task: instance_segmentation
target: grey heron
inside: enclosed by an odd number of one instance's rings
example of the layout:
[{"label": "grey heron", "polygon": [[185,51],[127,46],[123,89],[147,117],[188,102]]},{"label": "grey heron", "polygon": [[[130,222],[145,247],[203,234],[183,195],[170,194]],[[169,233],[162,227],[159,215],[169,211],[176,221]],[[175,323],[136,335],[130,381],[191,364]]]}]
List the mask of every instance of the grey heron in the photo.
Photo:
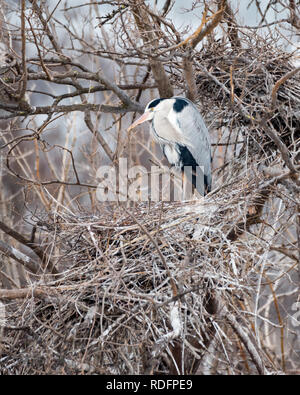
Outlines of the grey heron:
[{"label": "grey heron", "polygon": [[[128,129],[129,131],[145,121],[152,121],[150,129],[155,139],[160,145],[165,156],[170,164],[183,171],[186,166],[192,167],[192,174],[191,181],[194,187],[203,195],[211,191],[211,184],[212,180],[211,171],[211,148],[208,130],[201,115],[196,106],[193,102],[186,98],[175,96],[171,98],[161,98],[155,99],[149,102],[146,107],[143,115],[134,122]],[[203,174],[204,186],[196,182],[196,169],[203,168]]]}]

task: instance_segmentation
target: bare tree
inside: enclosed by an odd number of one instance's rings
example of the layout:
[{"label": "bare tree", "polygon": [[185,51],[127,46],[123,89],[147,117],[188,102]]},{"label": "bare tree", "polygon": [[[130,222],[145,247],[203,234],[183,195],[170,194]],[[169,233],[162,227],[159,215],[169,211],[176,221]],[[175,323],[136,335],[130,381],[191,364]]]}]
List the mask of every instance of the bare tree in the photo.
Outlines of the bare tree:
[{"label": "bare tree", "polygon": [[[133,0],[64,2],[60,0],[14,2],[6,0],[0,4],[0,157],[1,161],[0,220],[0,372],[5,373],[214,374],[299,373],[300,323],[298,319],[300,279],[299,158],[300,129],[299,56],[296,45],[300,18],[296,1],[248,2],[257,16],[257,25],[245,24],[234,0],[198,0],[185,3],[185,9],[177,10],[178,2]],[[128,158],[130,164],[164,164],[164,158],[147,133],[127,134],[126,128],[151,98],[185,95],[197,104],[209,127],[213,149],[214,189],[204,200],[185,202],[125,202],[100,203],[97,198],[97,169],[102,165],[116,166],[119,158]],[[192,15],[197,16],[198,26],[188,20]],[[177,20],[180,11],[183,15],[179,28]]]}]

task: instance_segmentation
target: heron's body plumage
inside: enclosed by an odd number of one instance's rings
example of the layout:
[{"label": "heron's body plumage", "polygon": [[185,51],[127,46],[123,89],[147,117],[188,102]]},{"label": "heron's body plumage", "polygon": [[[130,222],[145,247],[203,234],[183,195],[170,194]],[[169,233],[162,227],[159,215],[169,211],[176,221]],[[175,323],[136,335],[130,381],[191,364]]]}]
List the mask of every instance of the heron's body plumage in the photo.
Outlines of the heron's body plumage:
[{"label": "heron's body plumage", "polygon": [[[194,103],[188,99],[177,96],[168,99],[162,98],[154,99],[146,106],[144,114],[129,127],[129,131],[145,121],[151,121],[150,129],[154,137],[160,145],[164,154],[171,165],[183,171],[187,166],[193,170],[187,174],[188,178],[195,188],[203,195],[211,190],[212,177],[211,176],[211,149],[209,133],[202,117]],[[202,168],[204,185],[198,182],[200,173]]]}]

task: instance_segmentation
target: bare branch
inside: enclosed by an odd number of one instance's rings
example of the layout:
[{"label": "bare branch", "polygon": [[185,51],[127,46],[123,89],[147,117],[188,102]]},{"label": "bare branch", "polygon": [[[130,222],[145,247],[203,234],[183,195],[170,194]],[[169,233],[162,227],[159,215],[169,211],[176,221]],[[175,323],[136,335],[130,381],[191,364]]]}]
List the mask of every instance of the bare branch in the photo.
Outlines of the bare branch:
[{"label": "bare branch", "polygon": [[11,289],[0,289],[0,298],[3,299],[13,300],[16,299],[25,299],[31,296],[33,297],[42,298],[48,297],[49,293],[49,291],[36,287],[35,288],[31,288]]},{"label": "bare branch", "polygon": [[27,75],[26,54],[26,45],[25,24],[25,0],[21,0],[21,31],[22,51],[22,85],[21,90],[19,95],[19,99],[21,102],[24,98],[26,92],[27,82]]},{"label": "bare branch", "polygon": [[217,27],[221,20],[223,16],[226,4],[226,0],[220,0],[219,3],[218,11],[212,16],[212,20],[203,30],[201,24],[200,26],[193,35],[189,38],[186,40],[190,41],[190,45],[194,48],[208,35]]},{"label": "bare branch", "polygon": [[[146,46],[155,48],[157,45],[157,40],[154,34],[150,31],[151,24],[147,10],[147,8],[144,3],[140,3],[137,7],[135,1],[130,2],[135,20],[145,45]],[[167,75],[165,71],[162,63],[150,57],[149,62],[154,78],[158,86],[160,97],[164,97],[168,98],[173,96],[174,92]]]},{"label": "bare branch", "polygon": [[255,365],[259,374],[262,375],[266,374],[266,370],[261,358],[253,342],[238,322],[233,314],[227,311],[225,315],[224,316],[245,346],[251,357],[253,362]]},{"label": "bare branch", "polygon": [[31,271],[33,273],[37,273],[40,269],[36,262],[32,259],[18,250],[12,247],[0,240],[0,250],[5,256],[9,257],[22,264],[26,269]]},{"label": "bare branch", "polygon": [[[49,258],[45,250],[38,246],[34,244],[29,240],[15,230],[11,228],[1,221],[0,222],[0,229],[4,232],[9,236],[12,237],[20,243],[29,248],[39,257],[43,265],[41,266],[54,273],[58,273],[57,270]],[[32,259],[28,257],[29,261],[29,267],[33,268],[38,266],[36,264],[32,265],[33,261]],[[10,247],[6,247],[8,248],[7,253],[13,253]],[[21,258],[22,262],[26,262],[26,258]],[[39,270],[37,269],[34,273],[35,273]],[[9,255],[12,257],[14,255]]]},{"label": "bare branch", "polygon": [[300,70],[300,66],[287,73],[276,82],[272,90],[271,97],[271,110],[274,110],[275,108],[276,103],[277,95],[278,90],[282,84],[283,84],[290,78],[297,74]]},{"label": "bare branch", "polygon": [[66,113],[77,111],[83,112],[88,111],[100,112],[107,113],[124,114],[130,112],[142,112],[143,107],[140,105],[135,105],[129,108],[127,107],[119,107],[107,105],[99,104],[83,103],[81,104],[64,105],[52,106],[48,106],[36,107],[32,109],[26,110],[17,110],[16,106],[8,105],[0,105],[0,107],[6,110],[11,112],[11,114],[2,116],[1,118],[4,119],[14,118],[18,116],[23,116],[43,114]]}]

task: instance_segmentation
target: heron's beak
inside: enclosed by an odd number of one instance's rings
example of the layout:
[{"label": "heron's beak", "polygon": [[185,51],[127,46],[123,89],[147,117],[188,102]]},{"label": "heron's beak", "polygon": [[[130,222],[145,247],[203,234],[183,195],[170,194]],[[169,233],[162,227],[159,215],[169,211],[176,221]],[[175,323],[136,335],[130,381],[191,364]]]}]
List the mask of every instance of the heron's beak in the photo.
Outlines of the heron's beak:
[{"label": "heron's beak", "polygon": [[132,124],[131,124],[127,130],[128,132],[133,129],[138,125],[150,119],[151,115],[151,113],[147,112],[145,112],[145,113]]}]

